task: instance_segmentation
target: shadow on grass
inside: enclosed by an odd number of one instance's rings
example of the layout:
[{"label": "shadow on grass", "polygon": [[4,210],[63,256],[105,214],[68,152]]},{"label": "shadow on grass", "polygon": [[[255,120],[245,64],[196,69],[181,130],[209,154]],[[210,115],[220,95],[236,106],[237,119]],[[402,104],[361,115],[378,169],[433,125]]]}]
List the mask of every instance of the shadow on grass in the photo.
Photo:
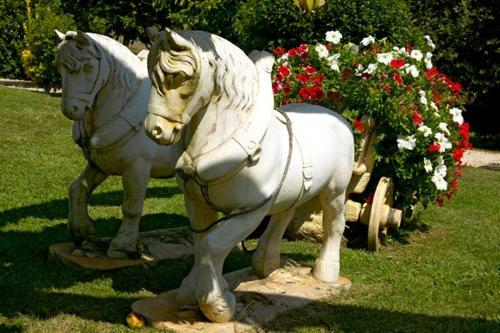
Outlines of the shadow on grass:
[{"label": "shadow on grass", "polygon": [[[69,204],[67,199],[58,199],[38,204],[15,208],[0,212],[0,227],[4,225],[15,223],[22,219],[30,217],[40,218],[52,220],[53,219],[60,219],[68,217],[68,206]],[[111,191],[109,192],[92,194],[89,204],[95,206],[121,206],[123,191]],[[146,195],[146,198],[169,198],[182,192],[176,186],[171,186],[169,187],[158,187],[148,188]]]},{"label": "shadow on grass", "polygon": [[365,332],[369,333],[390,332],[498,332],[500,328],[500,322],[491,320],[448,316],[434,316],[404,312],[370,308],[345,304],[335,304],[319,301],[281,313],[278,317],[263,327],[265,331],[295,331],[301,329],[314,328],[315,332],[322,329],[328,332]]}]

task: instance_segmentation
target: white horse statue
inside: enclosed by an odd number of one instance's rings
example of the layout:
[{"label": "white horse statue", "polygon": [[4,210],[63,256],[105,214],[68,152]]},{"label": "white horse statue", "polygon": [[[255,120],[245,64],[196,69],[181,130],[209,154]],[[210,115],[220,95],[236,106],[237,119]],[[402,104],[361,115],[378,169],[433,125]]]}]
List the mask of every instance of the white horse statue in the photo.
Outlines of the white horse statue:
[{"label": "white horse statue", "polygon": [[144,124],[151,87],[151,83],[148,77],[146,63],[141,61],[127,48],[113,39],[98,34],[69,31],[65,34],[55,31],[61,40],[56,57],[57,66],[62,78],[63,88],[61,107],[63,114],[73,121],[73,139],[82,149],[88,163],[82,173],[69,187],[69,231],[74,242],[79,244],[94,237],[95,229],[87,210],[88,199],[93,190],[110,175],[122,175],[124,193],[122,205],[123,220],[119,230],[112,240],[107,252],[108,257],[121,258],[136,252],[140,220],[147,186],[150,176],[164,178],[173,176],[175,164],[181,151],[178,145],[167,147],[160,146],[147,137],[144,130]]},{"label": "white horse statue", "polygon": [[[157,143],[169,145],[181,141],[184,150],[176,165],[178,182],[185,195],[185,202],[192,229],[195,233],[195,258],[192,270],[182,283],[176,297],[179,304],[198,303],[202,311],[211,321],[224,322],[231,319],[235,311],[235,299],[222,275],[223,262],[233,247],[251,233],[266,215],[273,216],[260,241],[251,261],[254,271],[263,278],[279,267],[281,238],[297,207],[313,197],[319,196],[324,211],[323,220],[325,239],[312,273],[318,279],[332,283],[339,279],[339,250],[345,223],[343,213],[346,191],[352,172],[354,152],[353,136],[350,127],[340,115],[323,107],[304,104],[287,105],[278,112],[273,111],[273,98],[270,73],[274,58],[266,52],[253,53],[254,63],[237,47],[216,35],[199,31],[160,31],[150,28],[148,34],[153,42],[148,58],[148,71],[153,84],[146,121],[146,131]],[[218,220],[218,212],[223,212],[226,216]]]}]

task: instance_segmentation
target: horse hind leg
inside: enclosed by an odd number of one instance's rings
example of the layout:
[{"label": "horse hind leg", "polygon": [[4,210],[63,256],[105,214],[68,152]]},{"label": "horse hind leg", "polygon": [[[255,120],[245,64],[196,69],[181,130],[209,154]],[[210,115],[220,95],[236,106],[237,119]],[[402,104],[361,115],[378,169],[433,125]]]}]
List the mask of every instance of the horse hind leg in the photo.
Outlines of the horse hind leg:
[{"label": "horse hind leg", "polygon": [[333,189],[329,186],[322,191],[319,196],[320,201],[323,211],[323,225],[324,235],[323,244],[318,258],[316,261],[313,273],[314,277],[322,281],[329,282],[334,282],[338,280],[340,268],[340,246],[345,226],[344,211],[344,206],[346,190],[337,190]]},{"label": "horse hind leg", "polygon": [[282,213],[272,216],[268,226],[262,235],[259,240],[258,246],[252,257],[252,266],[253,270],[259,277],[264,278],[280,267],[280,250],[281,240],[285,231],[295,212],[295,209],[291,209]]}]

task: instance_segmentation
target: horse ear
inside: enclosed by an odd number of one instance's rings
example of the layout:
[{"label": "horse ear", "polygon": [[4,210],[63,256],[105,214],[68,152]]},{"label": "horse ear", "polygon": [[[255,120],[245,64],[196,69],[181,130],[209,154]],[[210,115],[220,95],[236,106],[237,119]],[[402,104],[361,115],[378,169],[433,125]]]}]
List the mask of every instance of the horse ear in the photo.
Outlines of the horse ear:
[{"label": "horse ear", "polygon": [[62,41],[65,40],[65,34],[64,34],[56,29],[54,31],[59,39]]},{"label": "horse ear", "polygon": [[76,38],[77,43],[85,46],[90,45],[90,37],[85,33],[81,31],[77,31]]},{"label": "horse ear", "polygon": [[146,28],[146,32],[148,37],[153,44],[159,37],[160,32],[159,31],[156,27],[153,26],[151,27]]},{"label": "horse ear", "polygon": [[189,50],[192,48],[192,44],[187,40],[179,34],[167,28],[165,29],[166,31],[167,41],[169,45],[173,50],[180,51]]}]

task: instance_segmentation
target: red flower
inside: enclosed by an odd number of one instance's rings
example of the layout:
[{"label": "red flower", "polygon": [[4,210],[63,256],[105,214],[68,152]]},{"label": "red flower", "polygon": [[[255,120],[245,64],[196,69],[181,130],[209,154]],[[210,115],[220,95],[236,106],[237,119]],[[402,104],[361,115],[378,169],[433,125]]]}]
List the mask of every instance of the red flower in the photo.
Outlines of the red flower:
[{"label": "red flower", "polygon": [[279,91],[281,87],[279,83],[277,82],[273,82],[272,84],[272,88],[273,94],[277,94]]},{"label": "red flower", "polygon": [[405,63],[405,61],[401,59],[394,59],[392,60],[391,60],[390,64],[393,68],[397,69],[402,67]]},{"label": "red flower", "polygon": [[464,174],[460,171],[457,171],[453,174],[457,177],[460,177]]},{"label": "red flower", "polygon": [[393,76],[393,78],[397,85],[402,85],[404,83],[403,79],[399,73],[394,73]]},{"label": "red flower", "polygon": [[290,57],[292,57],[296,55],[297,54],[296,49],[293,48],[289,50],[288,53]]},{"label": "red flower", "polygon": [[436,82],[435,81],[439,74],[437,67],[432,67],[432,68],[428,70],[425,74],[429,81],[434,82]]},{"label": "red flower", "polygon": [[305,71],[307,72],[305,73],[312,74],[313,74],[317,72],[316,68],[312,66],[306,66]]},{"label": "red flower", "polygon": [[438,143],[434,143],[430,145],[429,146],[427,150],[432,153],[433,152],[438,152],[440,149],[441,148],[439,144]]},{"label": "red flower", "polygon": [[446,191],[446,196],[448,200],[452,200],[451,199],[453,195],[453,193],[449,191],[447,193]]},{"label": "red flower", "polygon": [[296,74],[296,80],[300,82],[305,83],[309,80],[309,76],[306,74]]},{"label": "red flower", "polygon": [[392,92],[392,88],[390,86],[386,85],[383,87],[384,92],[388,94],[390,94]]},{"label": "red flower", "polygon": [[351,68],[348,67],[344,68],[344,69],[342,73],[342,81],[345,81],[349,79],[347,78],[349,78],[353,71]]},{"label": "red flower", "polygon": [[358,119],[354,119],[354,126],[358,131],[362,132],[364,131],[364,127],[363,125]]},{"label": "red flower", "polygon": [[411,52],[413,49],[413,45],[412,44],[408,44],[406,47],[407,52]]},{"label": "red flower", "polygon": [[416,106],[414,104],[414,110],[412,115],[412,119],[414,120],[416,124],[420,126],[423,122],[422,117]]},{"label": "red flower", "polygon": [[441,98],[440,93],[436,90],[434,90],[432,91],[433,95],[433,100],[439,107],[441,104]]},{"label": "red flower", "polygon": [[310,93],[309,88],[305,87],[301,87],[299,91],[299,95],[300,95],[302,99],[309,99],[311,97]]},{"label": "red flower", "polygon": [[280,73],[276,73],[274,77],[275,79],[275,81],[280,82],[282,82],[284,78],[283,77]]},{"label": "red flower", "polygon": [[452,187],[454,191],[458,191],[458,181],[455,177],[451,182],[451,187]]},{"label": "red flower", "polygon": [[460,147],[458,147],[453,151],[452,155],[455,160],[459,162],[461,162],[464,152]]},{"label": "red flower", "polygon": [[273,54],[278,57],[280,57],[284,55],[285,53],[285,49],[282,47],[277,47],[273,50]]},{"label": "red flower", "polygon": [[437,197],[437,202],[439,207],[443,207],[444,203],[443,200],[444,199],[440,196]]},{"label": "red flower", "polygon": [[315,86],[320,87],[322,86],[323,82],[325,76],[322,74],[318,75],[316,75],[313,79]]},{"label": "red flower", "polygon": [[319,99],[323,96],[323,92],[321,88],[317,87],[311,87],[313,88],[309,88],[309,93],[312,99]]},{"label": "red flower", "polygon": [[286,66],[285,65],[281,65],[278,70],[279,70],[279,73],[284,77],[288,77],[291,73],[290,69]]},{"label": "red flower", "polygon": [[302,55],[308,51],[308,45],[304,43],[303,43],[296,49],[296,52],[298,55]]},{"label": "red flower", "polygon": [[372,74],[368,73],[364,73],[361,75],[364,79],[368,79],[372,77]]},{"label": "red flower", "polygon": [[291,90],[291,88],[289,82],[285,82],[284,84],[283,82],[283,91],[286,95],[290,94]]},{"label": "red flower", "polygon": [[462,86],[461,84],[457,82],[453,82],[450,87],[450,88],[453,93],[460,92],[462,90]]},{"label": "red flower", "polygon": [[463,122],[459,129],[459,133],[463,138],[468,140],[469,136],[469,129],[470,127],[469,123],[465,122]]}]

